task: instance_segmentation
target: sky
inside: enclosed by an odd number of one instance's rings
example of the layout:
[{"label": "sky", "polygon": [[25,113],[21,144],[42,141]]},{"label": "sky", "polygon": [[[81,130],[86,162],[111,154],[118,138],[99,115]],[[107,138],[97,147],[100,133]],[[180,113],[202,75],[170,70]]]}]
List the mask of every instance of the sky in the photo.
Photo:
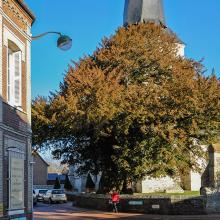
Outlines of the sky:
[{"label": "sky", "polygon": [[[123,24],[123,20],[124,0],[24,0],[37,17],[32,29],[33,36],[40,34],[47,31],[58,31],[70,36],[73,40],[73,45],[71,50],[66,52],[59,50],[56,46],[57,36],[51,35],[32,42],[32,97],[39,95],[47,96],[51,90],[53,92],[59,89],[59,84],[62,80],[68,67],[72,60],[76,61],[85,55],[90,54],[95,50],[104,36],[108,37],[115,33],[115,30]],[[207,69],[207,74],[211,73],[212,68],[215,68],[217,74],[220,76],[220,17],[220,0],[164,0],[164,7],[167,26],[173,30],[186,45],[186,56],[198,60],[204,59],[204,64]]]}]

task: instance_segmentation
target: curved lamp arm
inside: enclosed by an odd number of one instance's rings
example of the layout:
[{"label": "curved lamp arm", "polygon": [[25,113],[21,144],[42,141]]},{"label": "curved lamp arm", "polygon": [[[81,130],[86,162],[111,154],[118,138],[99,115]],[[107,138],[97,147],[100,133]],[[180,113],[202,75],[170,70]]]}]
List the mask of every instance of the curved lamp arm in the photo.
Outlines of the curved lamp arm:
[{"label": "curved lamp arm", "polygon": [[63,35],[59,32],[51,31],[47,31],[49,32],[46,32],[36,36],[32,36],[32,40],[36,40],[45,36],[49,34],[57,34],[61,36]]},{"label": "curved lamp arm", "polygon": [[49,34],[55,34],[59,35],[59,37],[57,41],[57,47],[60,48],[60,49],[65,51],[70,49],[72,46],[72,40],[69,36],[65,35],[63,35],[59,32],[51,31],[47,32],[46,32],[39,35],[35,36],[32,37],[32,40],[36,40],[41,38]]}]

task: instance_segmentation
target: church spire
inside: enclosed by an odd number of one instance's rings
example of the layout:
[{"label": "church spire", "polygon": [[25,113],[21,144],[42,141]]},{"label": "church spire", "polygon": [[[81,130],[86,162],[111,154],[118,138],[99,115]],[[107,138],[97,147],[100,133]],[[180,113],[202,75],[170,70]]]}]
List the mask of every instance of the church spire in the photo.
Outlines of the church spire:
[{"label": "church spire", "polygon": [[124,19],[124,26],[126,26],[129,24],[133,24],[141,22],[146,22],[151,21],[157,23],[163,23],[165,26],[165,21],[163,8],[163,4],[162,0],[125,0]]}]

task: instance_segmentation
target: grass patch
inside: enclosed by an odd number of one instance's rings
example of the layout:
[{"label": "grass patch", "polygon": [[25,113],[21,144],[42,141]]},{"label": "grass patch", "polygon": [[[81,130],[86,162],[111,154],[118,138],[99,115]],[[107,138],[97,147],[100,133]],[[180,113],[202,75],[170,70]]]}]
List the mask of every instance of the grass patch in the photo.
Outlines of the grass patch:
[{"label": "grass patch", "polygon": [[200,192],[198,191],[184,191],[184,193],[167,193],[163,192],[147,193],[134,193],[134,195],[141,196],[145,196],[143,195],[149,196],[153,195],[164,196],[177,195],[192,196],[200,196]]}]

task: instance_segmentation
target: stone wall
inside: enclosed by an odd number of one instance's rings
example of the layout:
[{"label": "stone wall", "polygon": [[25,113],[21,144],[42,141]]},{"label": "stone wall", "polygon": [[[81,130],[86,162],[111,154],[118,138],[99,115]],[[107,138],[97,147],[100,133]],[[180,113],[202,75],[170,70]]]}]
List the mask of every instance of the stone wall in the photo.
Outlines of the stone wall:
[{"label": "stone wall", "polygon": [[215,194],[207,195],[206,209],[207,213],[220,213],[220,193],[213,193]]},{"label": "stone wall", "polygon": [[[220,209],[216,209],[214,208],[214,204],[215,198],[209,198],[209,203],[207,197],[203,196],[194,197],[184,196],[163,196],[165,197],[157,196],[131,196],[121,195],[119,210],[123,212],[127,212],[144,213],[150,214],[173,215],[200,215],[210,213],[214,213],[220,212]],[[110,196],[92,194],[78,195],[68,194],[68,199],[73,202],[74,205],[84,208],[88,208],[100,210],[105,211],[110,211],[111,207],[109,203]],[[212,208],[208,207],[208,203],[213,205]]]}]

